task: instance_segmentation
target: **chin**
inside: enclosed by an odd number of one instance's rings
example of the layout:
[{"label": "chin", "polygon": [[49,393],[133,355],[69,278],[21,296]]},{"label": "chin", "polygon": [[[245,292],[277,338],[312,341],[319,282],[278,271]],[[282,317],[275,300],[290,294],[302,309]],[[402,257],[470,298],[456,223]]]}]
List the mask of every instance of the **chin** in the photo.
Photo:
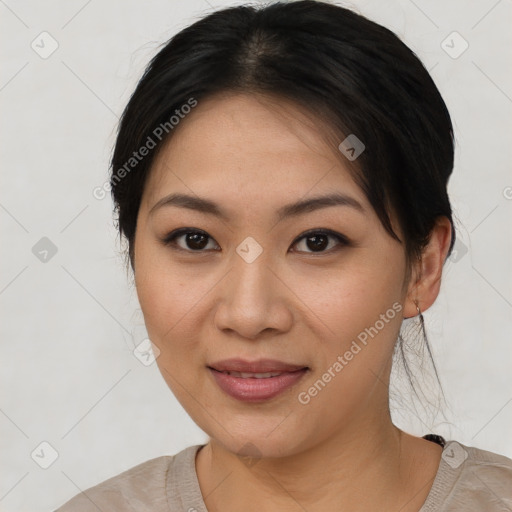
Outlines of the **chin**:
[{"label": "chin", "polygon": [[257,459],[266,458],[276,458],[292,456],[300,452],[305,440],[295,439],[291,432],[282,430],[278,435],[275,430],[269,437],[269,430],[240,428],[240,431],[234,431],[228,428],[227,429],[232,435],[227,434],[224,430],[220,435],[212,435],[213,433],[209,433],[210,438],[214,444],[219,444],[226,450],[241,457]]}]

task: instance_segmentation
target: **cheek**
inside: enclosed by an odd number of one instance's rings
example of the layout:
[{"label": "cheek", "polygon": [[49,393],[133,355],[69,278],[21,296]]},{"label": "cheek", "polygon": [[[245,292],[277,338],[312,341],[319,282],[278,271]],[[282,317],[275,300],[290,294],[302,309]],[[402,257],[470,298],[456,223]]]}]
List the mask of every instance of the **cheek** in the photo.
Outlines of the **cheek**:
[{"label": "cheek", "polygon": [[[306,279],[300,289],[305,303],[315,315],[304,314],[303,319],[310,318],[310,329],[316,332],[315,356],[319,375],[329,370],[336,375],[320,403],[336,400],[350,408],[371,389],[375,382],[376,377],[389,362],[402,320],[401,305],[401,297],[400,264],[391,265],[383,259],[367,254],[346,262],[343,268],[335,269],[322,279]],[[340,390],[351,389],[350,396],[339,395]],[[325,375],[325,379],[330,379],[331,375]]]},{"label": "cheek", "polygon": [[306,306],[314,312],[316,317],[326,325],[326,333],[329,337],[336,336],[345,340],[377,321],[380,315],[385,313],[395,302],[401,300],[401,284],[400,265],[391,265],[369,254],[360,253],[356,257],[344,260],[342,265],[327,272],[308,268],[301,276],[294,279],[295,283],[293,290]]},{"label": "cheek", "polygon": [[142,243],[138,250],[135,277],[136,289],[149,337],[158,347],[164,360],[176,358],[182,353],[186,356],[200,341],[197,318],[199,314],[203,315],[208,293],[211,293],[216,281],[213,276],[197,279],[197,270],[192,267],[187,268],[183,265],[171,265],[165,250],[148,246],[142,248]]},{"label": "cheek", "polygon": [[167,384],[180,403],[187,404],[189,399],[185,390],[194,388],[194,372],[190,371],[203,357],[199,349],[201,337],[194,326],[194,305],[197,301],[190,292],[190,284],[186,283],[182,276],[177,276],[167,271],[163,272],[151,271],[147,276],[138,286],[137,290],[149,338],[159,351],[156,361],[159,370]]},{"label": "cheek", "polygon": [[136,280],[137,293],[149,335],[153,342],[164,348],[169,345],[187,322],[187,317],[193,308],[195,300],[195,294],[190,292],[190,287],[181,276],[175,275],[167,269],[159,271],[155,268],[146,273],[144,279]]},{"label": "cheek", "polygon": [[183,296],[183,290],[185,283],[183,276],[178,276],[164,260],[159,249],[152,248],[150,243],[141,238],[137,245],[136,258],[135,284],[138,298],[143,312],[147,330],[151,339],[162,350],[166,333],[172,333],[174,325],[178,325],[179,318],[183,316],[186,302],[178,299]]}]

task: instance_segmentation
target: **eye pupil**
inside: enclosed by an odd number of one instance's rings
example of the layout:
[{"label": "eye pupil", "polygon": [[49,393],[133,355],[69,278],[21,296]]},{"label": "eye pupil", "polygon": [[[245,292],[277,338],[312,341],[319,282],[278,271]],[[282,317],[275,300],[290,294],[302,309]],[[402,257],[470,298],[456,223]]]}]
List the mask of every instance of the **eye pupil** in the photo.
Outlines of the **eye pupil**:
[{"label": "eye pupil", "polygon": [[[197,233],[188,233],[186,236],[186,242],[189,247],[194,250],[200,250],[204,248],[207,244],[205,243],[201,243],[207,241],[207,236],[203,234]],[[201,239],[202,237],[202,241],[198,241]]]},{"label": "eye pupil", "polygon": [[[326,235],[321,234],[319,235],[312,235],[307,237],[307,244],[309,249],[316,251],[320,250],[320,251],[325,249],[326,246],[327,248],[328,242],[328,236]],[[312,245],[309,241],[313,241]]]}]

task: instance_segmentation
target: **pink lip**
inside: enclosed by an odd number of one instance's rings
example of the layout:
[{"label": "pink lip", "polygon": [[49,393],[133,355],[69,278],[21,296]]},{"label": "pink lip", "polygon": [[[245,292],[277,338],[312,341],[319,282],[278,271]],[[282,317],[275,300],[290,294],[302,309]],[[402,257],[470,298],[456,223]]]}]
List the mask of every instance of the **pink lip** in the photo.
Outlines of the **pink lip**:
[{"label": "pink lip", "polygon": [[[281,363],[279,367],[276,361],[268,362],[263,365],[261,360],[257,363],[247,363],[235,365],[231,359],[229,371],[253,373],[263,373],[280,371],[281,375],[265,378],[244,378],[228,374],[208,366],[208,368],[220,388],[227,394],[232,397],[241,401],[250,402],[258,402],[270,399],[278,395],[298,382],[305,374],[309,368]],[[289,368],[293,366],[292,370],[283,369],[283,367]]]}]

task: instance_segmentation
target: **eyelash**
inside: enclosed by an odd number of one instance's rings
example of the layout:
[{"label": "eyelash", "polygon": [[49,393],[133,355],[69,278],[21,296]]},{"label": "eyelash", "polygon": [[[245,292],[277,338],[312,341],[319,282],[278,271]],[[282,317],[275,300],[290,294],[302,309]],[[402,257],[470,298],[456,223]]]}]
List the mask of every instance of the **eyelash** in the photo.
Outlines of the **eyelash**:
[{"label": "eyelash", "polygon": [[[299,241],[314,235],[321,235],[330,237],[336,239],[338,243],[337,247],[322,251],[314,252],[301,251],[303,253],[315,255],[330,254],[344,246],[350,246],[350,241],[345,236],[330,230],[324,229],[313,229],[302,234],[294,240],[292,246],[296,245]],[[187,253],[198,254],[208,252],[203,249],[197,250],[185,249],[176,245],[176,239],[187,234],[197,234],[206,236],[211,240],[215,240],[204,231],[192,228],[180,228],[169,233],[166,237],[161,240],[163,244],[170,247],[174,250],[182,251]]]}]

